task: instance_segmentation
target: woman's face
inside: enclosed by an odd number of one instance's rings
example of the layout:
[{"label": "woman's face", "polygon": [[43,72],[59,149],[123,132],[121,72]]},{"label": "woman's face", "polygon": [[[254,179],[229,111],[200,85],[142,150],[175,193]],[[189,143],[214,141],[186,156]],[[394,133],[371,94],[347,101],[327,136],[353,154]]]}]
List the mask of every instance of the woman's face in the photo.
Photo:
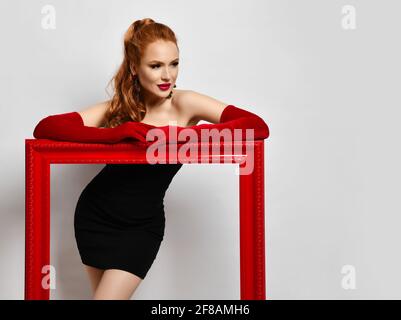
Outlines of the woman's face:
[{"label": "woman's face", "polygon": [[[142,93],[143,93],[145,99],[152,100],[159,98],[166,98],[173,89],[178,75],[178,68],[179,52],[177,47],[173,42],[160,40],[150,44],[146,49],[142,58],[141,64],[138,69],[138,75]],[[162,84],[170,84],[170,86],[167,90],[163,90],[158,85]]]}]

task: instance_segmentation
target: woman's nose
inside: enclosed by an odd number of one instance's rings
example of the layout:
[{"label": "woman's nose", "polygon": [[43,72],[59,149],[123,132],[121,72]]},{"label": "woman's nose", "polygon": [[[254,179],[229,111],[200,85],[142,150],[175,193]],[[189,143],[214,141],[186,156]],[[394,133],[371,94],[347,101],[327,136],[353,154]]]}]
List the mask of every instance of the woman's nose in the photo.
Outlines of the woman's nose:
[{"label": "woman's nose", "polygon": [[163,80],[169,80],[170,78],[170,77],[169,73],[167,69],[164,69],[162,73],[162,76]]}]

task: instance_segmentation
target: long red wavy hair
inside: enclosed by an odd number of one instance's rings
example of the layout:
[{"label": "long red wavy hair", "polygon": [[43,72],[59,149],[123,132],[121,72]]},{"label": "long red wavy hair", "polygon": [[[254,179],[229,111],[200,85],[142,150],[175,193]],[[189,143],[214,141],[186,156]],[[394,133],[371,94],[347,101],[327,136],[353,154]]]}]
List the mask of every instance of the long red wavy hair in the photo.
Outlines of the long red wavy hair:
[{"label": "long red wavy hair", "polygon": [[114,91],[105,115],[104,127],[113,128],[127,121],[141,121],[147,112],[141,96],[140,91],[135,85],[135,81],[140,87],[140,84],[132,73],[133,68],[140,65],[143,54],[148,45],[158,40],[173,41],[178,47],[176,37],[174,33],[168,26],[156,22],[148,17],[134,22],[129,27],[124,36],[124,56],[123,61],[113,78],[109,82],[106,89],[106,92],[111,83]]}]

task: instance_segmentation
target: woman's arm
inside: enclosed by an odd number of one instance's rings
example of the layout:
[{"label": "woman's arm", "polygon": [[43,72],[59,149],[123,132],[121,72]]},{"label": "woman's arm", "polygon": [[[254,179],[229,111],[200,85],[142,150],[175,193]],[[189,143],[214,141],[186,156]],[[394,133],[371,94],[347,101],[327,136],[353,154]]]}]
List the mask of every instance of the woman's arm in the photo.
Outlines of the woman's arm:
[{"label": "woman's arm", "polygon": [[229,105],[225,103],[205,95],[191,90],[187,90],[180,96],[179,103],[191,114],[191,118],[199,120],[203,120],[213,123],[211,124],[203,124],[190,127],[199,131],[201,129],[221,129],[228,128],[232,130],[237,129],[254,129],[254,139],[266,139],[269,135],[269,128],[262,118],[251,112],[240,108],[233,105]]},{"label": "woman's arm", "polygon": [[[72,112],[61,114],[51,115],[44,118],[37,124],[32,135],[38,139],[46,139],[86,143],[116,143],[127,138],[132,138],[136,140],[143,141],[143,137],[136,129],[137,124],[130,122],[126,122],[114,128],[99,128],[95,125],[100,125],[102,121],[102,113],[104,106],[102,104],[79,112]],[[85,126],[85,120],[87,125],[94,125],[92,126]]]},{"label": "woman's arm", "polygon": [[78,112],[82,118],[85,126],[94,127],[101,127],[104,125],[105,115],[109,107],[110,100],[102,102],[101,102],[91,106],[87,107],[82,110]]},{"label": "woman's arm", "polygon": [[201,120],[216,124],[220,122],[220,117],[224,109],[228,104],[203,94],[201,94],[191,90],[186,90],[181,92],[177,99],[178,106],[189,116],[186,116],[190,119],[190,123],[196,123]]}]

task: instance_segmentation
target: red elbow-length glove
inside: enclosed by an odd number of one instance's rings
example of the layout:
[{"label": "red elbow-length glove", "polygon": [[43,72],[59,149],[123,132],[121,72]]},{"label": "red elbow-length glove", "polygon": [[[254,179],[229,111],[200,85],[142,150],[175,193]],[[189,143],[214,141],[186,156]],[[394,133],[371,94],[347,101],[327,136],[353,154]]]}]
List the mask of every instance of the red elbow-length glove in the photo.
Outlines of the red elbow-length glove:
[{"label": "red elbow-length glove", "polygon": [[[209,129],[215,128],[221,130],[227,128],[233,131],[235,129],[242,129],[242,140],[246,140],[246,129],[254,129],[254,134],[253,139],[264,139],[268,138],[269,134],[269,129],[267,125],[263,119],[255,114],[249,111],[240,108],[233,105],[228,105],[223,111],[221,115],[219,123],[215,124],[204,124],[193,127],[208,128]],[[233,135],[234,139],[236,137]]]},{"label": "red elbow-length glove", "polygon": [[[244,110],[233,105],[228,105],[222,112],[219,123],[215,124],[204,124],[187,127],[176,126],[176,131],[177,137],[170,137],[170,126],[157,127],[152,125],[141,123],[137,123],[140,125],[134,128],[142,137],[142,141],[146,141],[146,135],[150,129],[159,129],[163,131],[165,138],[168,142],[177,142],[179,134],[184,129],[193,129],[197,135],[199,141],[209,141],[209,135],[202,135],[201,129],[216,129],[219,135],[222,130],[227,128],[231,130],[233,140],[235,140],[238,136],[234,134],[234,129],[242,129],[241,135],[239,135],[239,140],[247,140],[246,129],[253,129],[254,133],[253,138],[248,140],[265,139],[269,137],[269,128],[262,118],[251,112]],[[184,141],[179,140],[179,142],[185,142],[186,138]]]},{"label": "red elbow-length glove", "polygon": [[77,111],[68,113],[53,115],[47,117],[41,120],[36,126],[33,133],[33,136],[38,139],[46,139],[75,142],[88,143],[116,143],[127,138],[135,139],[140,141],[143,140],[141,135],[133,129],[134,122],[126,122],[119,126],[112,128],[101,128],[85,126],[81,116]]}]

